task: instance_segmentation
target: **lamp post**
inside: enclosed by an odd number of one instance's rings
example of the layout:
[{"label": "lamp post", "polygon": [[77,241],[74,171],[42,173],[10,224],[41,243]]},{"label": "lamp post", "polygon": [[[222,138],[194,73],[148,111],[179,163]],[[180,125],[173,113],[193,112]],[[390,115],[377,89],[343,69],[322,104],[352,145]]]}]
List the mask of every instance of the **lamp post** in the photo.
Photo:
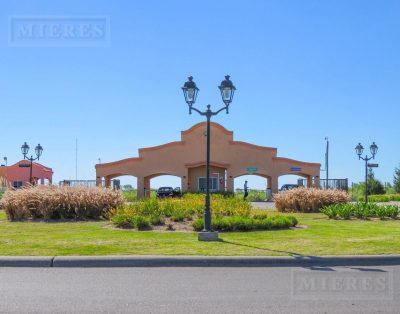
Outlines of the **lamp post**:
[{"label": "lamp post", "polygon": [[365,203],[368,203],[368,161],[375,158],[375,154],[376,155],[378,150],[378,146],[377,146],[374,141],[370,146],[370,148],[371,156],[365,155],[365,157],[362,157],[363,152],[364,148],[360,142],[355,148],[356,152],[360,161],[360,159],[365,161]]},{"label": "lamp post", "polygon": [[21,147],[21,151],[24,157],[24,159],[26,159],[30,161],[30,171],[29,182],[30,184],[34,184],[32,176],[32,171],[33,161],[38,160],[39,160],[41,155],[42,155],[43,149],[43,147],[39,144],[35,147],[35,151],[36,157],[35,159],[31,154],[31,157],[29,159],[27,156],[30,147],[29,146],[25,141],[24,143]]},{"label": "lamp post", "polygon": [[206,158],[206,193],[205,200],[204,223],[204,229],[199,234],[198,239],[202,241],[214,241],[218,240],[218,233],[212,230],[211,221],[210,198],[210,132],[211,134],[210,125],[211,116],[212,117],[225,110],[228,115],[229,111],[229,106],[232,101],[236,89],[231,80],[229,75],[226,75],[225,78],[218,87],[220,89],[222,100],[225,106],[214,112],[211,110],[211,106],[207,104],[207,110],[203,112],[194,107],[199,89],[194,81],[192,76],[190,76],[182,88],[185,100],[189,107],[189,115],[194,111],[207,118],[207,129],[206,133],[207,137]]},{"label": "lamp post", "polygon": [[8,186],[7,175],[8,167],[7,169],[8,163],[8,159],[5,155],[5,157],[3,157],[5,168],[5,185],[6,189]]}]

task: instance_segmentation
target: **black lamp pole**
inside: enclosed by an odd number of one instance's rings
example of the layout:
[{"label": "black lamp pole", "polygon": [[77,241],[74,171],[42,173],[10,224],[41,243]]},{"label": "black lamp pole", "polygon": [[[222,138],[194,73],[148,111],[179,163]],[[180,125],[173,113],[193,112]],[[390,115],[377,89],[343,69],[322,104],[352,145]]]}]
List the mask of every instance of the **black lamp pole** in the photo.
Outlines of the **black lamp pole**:
[{"label": "black lamp pole", "polygon": [[211,216],[210,201],[210,149],[211,151],[210,138],[211,132],[210,125],[211,117],[216,115],[225,109],[227,114],[229,113],[229,106],[232,101],[234,94],[236,89],[233,84],[230,80],[230,76],[226,75],[224,80],[219,87],[223,101],[225,106],[215,112],[212,111],[210,105],[207,105],[207,110],[203,112],[194,107],[193,106],[196,100],[197,94],[199,90],[196,85],[191,75],[187,81],[182,88],[184,94],[185,100],[189,107],[189,114],[191,114],[193,110],[197,112],[202,116],[206,116],[207,120],[207,127],[206,168],[206,191],[205,202],[204,223],[204,227],[203,232],[212,232]]},{"label": "black lamp pole", "polygon": [[43,147],[39,144],[35,147],[35,151],[36,157],[34,158],[31,154],[31,157],[27,157],[28,152],[30,147],[29,146],[25,141],[24,143],[21,147],[21,151],[24,157],[24,159],[26,159],[30,161],[30,171],[29,182],[30,184],[34,184],[32,176],[33,161],[38,160],[39,160],[41,155],[42,155],[43,149]]},{"label": "black lamp pole", "polygon": [[358,144],[355,149],[358,156],[360,161],[360,159],[365,161],[365,203],[368,203],[368,161],[374,158],[377,153],[378,149],[378,146],[373,142],[370,147],[370,151],[372,155],[370,157],[367,155],[364,157],[361,156],[363,152],[364,148],[361,143]]}]

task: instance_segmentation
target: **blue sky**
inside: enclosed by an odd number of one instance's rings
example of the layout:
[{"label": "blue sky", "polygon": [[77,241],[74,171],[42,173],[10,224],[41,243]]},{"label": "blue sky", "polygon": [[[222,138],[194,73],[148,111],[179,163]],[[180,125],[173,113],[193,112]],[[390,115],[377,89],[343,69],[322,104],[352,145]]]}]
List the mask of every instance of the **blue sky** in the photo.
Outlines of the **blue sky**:
[{"label": "blue sky", "polygon": [[[21,1],[3,2],[0,14],[0,113],[2,124],[0,135],[0,157],[7,156],[10,164],[21,159],[20,146],[26,140],[32,147],[40,142],[44,148],[42,162],[53,168],[55,181],[75,178],[75,138],[79,144],[78,175],[80,179],[95,179],[94,164],[100,159],[105,162],[136,156],[138,148],[157,145],[179,139],[181,131],[203,120],[199,115],[189,115],[180,88],[188,75],[193,75],[200,89],[198,105],[203,108],[209,103],[215,108],[221,104],[217,86],[225,74],[229,73],[237,89],[229,115],[221,114],[213,120],[235,132],[235,139],[278,148],[278,155],[296,159],[324,163],[325,135],[330,138],[330,176],[357,182],[363,179],[363,163],[356,158],[354,147],[361,141],[366,148],[374,141],[379,145],[377,178],[392,182],[394,168],[400,164],[399,128],[400,44],[400,1],[394,1],[165,1]],[[32,16],[107,16],[110,20],[111,43],[106,47],[11,47],[8,42],[9,27],[7,23],[10,16]],[[263,187],[260,179],[252,178],[248,184],[252,187]],[[151,185],[167,184],[171,178],[158,178]]]}]

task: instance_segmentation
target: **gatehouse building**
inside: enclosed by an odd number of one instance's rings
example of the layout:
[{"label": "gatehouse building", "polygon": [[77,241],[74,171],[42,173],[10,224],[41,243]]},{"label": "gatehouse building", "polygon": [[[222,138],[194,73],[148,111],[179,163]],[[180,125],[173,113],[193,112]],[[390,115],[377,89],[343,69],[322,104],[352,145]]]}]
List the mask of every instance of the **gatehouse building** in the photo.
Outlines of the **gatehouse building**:
[{"label": "gatehouse building", "polygon": [[[148,196],[150,191],[150,180],[158,176],[165,175],[181,177],[181,187],[183,192],[189,191],[196,192],[205,190],[206,139],[206,122],[195,124],[190,129],[181,132],[181,140],[154,147],[141,148],[137,157],[130,158],[108,163],[96,164],[96,181],[99,186],[104,178],[106,187],[109,187],[112,179],[121,176],[128,175],[137,177],[137,189],[139,198]],[[320,163],[305,162],[283,157],[278,157],[277,148],[260,146],[240,141],[234,141],[233,132],[226,129],[220,124],[211,122],[211,160],[210,165],[211,191],[225,191],[234,192],[234,178],[250,174],[258,175],[266,179],[268,188],[274,193],[278,193],[278,178],[283,175],[296,175],[306,178],[307,187],[320,187]]]}]

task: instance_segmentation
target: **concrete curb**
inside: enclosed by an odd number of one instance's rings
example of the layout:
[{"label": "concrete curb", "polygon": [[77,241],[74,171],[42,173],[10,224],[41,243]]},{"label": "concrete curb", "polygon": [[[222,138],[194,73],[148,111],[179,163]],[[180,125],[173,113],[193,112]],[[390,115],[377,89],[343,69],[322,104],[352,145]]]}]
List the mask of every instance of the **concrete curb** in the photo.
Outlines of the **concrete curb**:
[{"label": "concrete curb", "polygon": [[380,255],[378,256],[291,256],[267,257],[257,257],[245,256],[241,257],[207,256],[71,256],[49,257],[0,257],[0,267],[68,267],[72,268],[111,267],[302,267],[325,266],[371,266],[400,265],[400,255]]},{"label": "concrete curb", "polygon": [[53,265],[53,261],[54,257],[50,256],[20,256],[22,257],[16,256],[0,256],[0,267],[52,267]]},{"label": "concrete curb", "polygon": [[204,256],[117,256],[95,257],[55,257],[53,263],[53,267],[297,267],[326,266],[357,266],[390,265],[400,265],[400,255],[393,255],[391,256],[326,256],[322,257],[314,256],[306,257],[302,256],[296,257],[289,257],[285,256],[279,257],[252,257],[246,256],[242,257]]}]

